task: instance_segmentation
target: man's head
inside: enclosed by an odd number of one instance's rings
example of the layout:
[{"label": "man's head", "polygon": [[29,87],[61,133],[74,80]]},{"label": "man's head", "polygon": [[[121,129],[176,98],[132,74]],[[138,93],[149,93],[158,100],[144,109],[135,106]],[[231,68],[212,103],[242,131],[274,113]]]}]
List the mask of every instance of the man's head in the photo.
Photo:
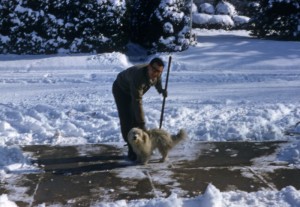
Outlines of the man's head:
[{"label": "man's head", "polygon": [[151,60],[148,66],[148,73],[151,80],[153,80],[161,76],[162,73],[164,68],[164,64],[162,60],[159,58],[155,58]]}]

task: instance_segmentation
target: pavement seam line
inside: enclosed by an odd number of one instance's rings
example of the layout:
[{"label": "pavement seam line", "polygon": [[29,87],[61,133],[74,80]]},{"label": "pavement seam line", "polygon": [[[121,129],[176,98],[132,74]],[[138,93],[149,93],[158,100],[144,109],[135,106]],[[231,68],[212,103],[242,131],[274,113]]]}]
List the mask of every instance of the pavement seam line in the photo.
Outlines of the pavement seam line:
[{"label": "pavement seam line", "polygon": [[144,171],[144,172],[147,176],[150,183],[152,189],[156,198],[158,198],[159,197],[157,193],[157,191],[155,187],[151,176],[147,170]]},{"label": "pavement seam line", "polygon": [[265,184],[271,189],[273,190],[277,190],[276,186],[273,184],[266,181],[263,177],[263,176],[260,175],[250,167],[247,168],[261,181]]},{"label": "pavement seam line", "polygon": [[40,184],[43,176],[40,176],[38,180],[38,182],[33,193],[32,198],[29,205],[31,207],[33,206],[33,202],[36,200],[34,198],[38,190]]}]

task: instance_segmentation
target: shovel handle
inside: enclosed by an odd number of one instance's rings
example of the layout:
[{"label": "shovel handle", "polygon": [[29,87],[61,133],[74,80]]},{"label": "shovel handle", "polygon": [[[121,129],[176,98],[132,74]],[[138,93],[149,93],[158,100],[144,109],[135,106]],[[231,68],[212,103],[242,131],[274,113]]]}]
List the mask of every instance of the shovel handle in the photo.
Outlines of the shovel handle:
[{"label": "shovel handle", "polygon": [[[165,89],[163,89],[167,91],[168,81],[169,77],[170,69],[172,58],[172,56],[169,56],[168,68],[167,73],[165,85]],[[159,127],[161,130],[162,125],[164,112],[165,104],[166,97],[163,97],[162,109],[161,112],[160,123]]]}]

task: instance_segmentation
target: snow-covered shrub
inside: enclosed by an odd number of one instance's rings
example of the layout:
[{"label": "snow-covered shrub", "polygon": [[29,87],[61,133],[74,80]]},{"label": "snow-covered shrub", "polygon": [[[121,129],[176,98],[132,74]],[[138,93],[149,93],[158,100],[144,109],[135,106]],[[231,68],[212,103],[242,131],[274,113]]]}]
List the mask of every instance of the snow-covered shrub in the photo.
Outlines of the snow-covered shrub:
[{"label": "snow-covered shrub", "polygon": [[151,52],[164,51],[182,51],[188,48],[189,44],[190,32],[190,7],[186,5],[184,0],[133,0],[130,10],[131,16],[131,39],[135,42],[140,44],[146,48]]},{"label": "snow-covered shrub", "polygon": [[4,36],[8,35],[10,31],[9,32],[9,28],[12,26],[11,17],[11,16],[15,9],[18,4],[18,0],[1,0],[0,7],[0,33]]},{"label": "snow-covered shrub", "polygon": [[193,25],[197,26],[195,27],[207,28],[208,24],[209,26],[210,19],[211,19],[213,15],[206,14],[202,13],[194,13],[192,17],[193,19]]},{"label": "snow-covered shrub", "polygon": [[126,9],[125,4],[125,0],[90,0],[90,2],[83,4],[78,14],[76,19],[72,22],[70,26],[74,28],[77,35],[72,38],[70,49],[71,52],[103,52],[116,50],[121,51],[127,42],[126,34],[125,36],[124,23],[125,19],[124,16]]},{"label": "snow-covered shrub", "polygon": [[[0,53],[8,52],[10,53],[25,54],[57,53],[58,51],[81,52],[105,52],[114,50],[119,51],[123,49],[128,41],[125,25],[125,15],[126,9],[125,4],[125,0],[88,0],[84,1],[76,0],[72,1],[68,0],[25,0],[21,1],[15,0],[10,1],[6,0],[2,0],[0,8],[1,40]],[[4,45],[4,40],[8,40]]]},{"label": "snow-covered shrub", "polygon": [[66,36],[64,20],[59,17],[54,16],[52,13],[48,13],[45,18],[43,23],[41,26],[43,29],[45,36],[47,37],[43,45],[46,54],[57,53],[61,48],[67,49],[69,44],[68,45],[68,40]]},{"label": "snow-covered shrub", "polygon": [[192,13],[197,13],[198,11],[198,6],[197,8],[196,4],[193,3],[192,6]]},{"label": "snow-covered shrub", "polygon": [[8,36],[4,36],[0,34],[0,53],[4,54],[8,53],[10,38]]},{"label": "snow-covered shrub", "polygon": [[12,27],[13,23],[10,16],[13,12],[18,2],[17,0],[1,0],[0,9],[0,53],[5,54],[9,52],[10,38],[10,28]]},{"label": "snow-covered shrub", "polygon": [[300,4],[299,0],[260,0],[260,8],[256,15],[252,18],[250,22],[251,26],[251,35],[259,37],[263,37],[280,39],[289,40],[300,40]]},{"label": "snow-covered shrub", "polygon": [[115,50],[122,50],[127,40],[126,35],[124,35],[124,23],[125,19],[124,14],[126,10],[125,5],[125,0],[88,0],[83,2],[79,1],[57,0],[49,4],[49,20],[48,24],[53,25],[47,29],[47,33],[54,38],[46,44],[48,49],[52,45],[56,45],[60,48],[64,48],[74,53],[83,52],[103,52]]},{"label": "snow-covered shrub", "polygon": [[238,16],[235,7],[230,3],[223,0],[219,1],[216,2],[218,2],[215,9],[212,4],[206,3],[199,4],[199,9],[200,13],[193,13],[192,22],[193,20],[193,26],[198,28],[215,29],[245,29],[248,27],[248,23],[250,18],[245,16]]},{"label": "snow-covered shrub", "polygon": [[8,16],[12,10],[14,3],[16,4],[16,1],[2,0],[0,6],[0,53],[6,54],[7,53],[8,53],[10,39],[9,35],[10,33],[8,29],[10,27],[11,23]]},{"label": "snow-covered shrub", "polygon": [[199,9],[201,13],[209,14],[213,14],[215,13],[215,9],[213,5],[209,3],[204,3],[199,5]]},{"label": "snow-covered shrub", "polygon": [[193,23],[194,27],[210,29],[230,29],[234,27],[235,26],[234,22],[230,16],[226,15],[212,15],[200,13],[195,13],[197,14],[193,14]]},{"label": "snow-covered shrub", "polygon": [[229,29],[233,27],[234,27],[234,23],[231,17],[227,15],[213,15],[209,22],[209,24],[211,28],[220,29]]},{"label": "snow-covered shrub", "polygon": [[250,20],[250,18],[245,16],[240,16],[236,15],[238,16],[233,16],[232,19],[234,23],[235,27],[235,28],[242,29],[246,29]]},{"label": "snow-covered shrub", "polygon": [[95,23],[96,25],[93,32],[100,32],[90,39],[98,38],[98,42],[90,41],[96,44],[99,52],[106,50],[112,51],[116,50],[118,51],[123,50],[125,46],[128,41],[127,20],[125,15],[126,13],[126,4],[125,0],[98,0],[98,4],[97,15]]},{"label": "snow-covered shrub", "polygon": [[159,5],[157,9],[154,11],[153,20],[159,22],[159,28],[168,28],[160,30],[158,43],[157,41],[152,43],[154,47],[154,51],[181,51],[185,50],[189,47],[190,41],[190,33],[191,29],[190,18],[190,12],[189,8],[185,4],[185,0],[162,0]]},{"label": "snow-covered shrub", "polygon": [[225,15],[227,15],[232,16],[237,14],[235,7],[230,3],[225,1],[220,1],[216,6],[216,14]]},{"label": "snow-covered shrub", "polygon": [[185,5],[186,0],[150,0],[119,0],[88,0],[84,1],[76,0],[8,0],[1,0],[0,9],[0,53],[35,54],[48,54],[62,52],[80,53],[121,51],[125,49],[126,44],[130,41],[138,43],[152,51],[181,51],[186,49],[189,44],[190,28],[190,15],[191,11],[190,6]]},{"label": "snow-covered shrub", "polygon": [[255,2],[249,2],[249,3],[245,5],[245,7],[243,11],[243,15],[251,18],[252,17],[254,16],[259,12],[260,8],[260,3],[257,1],[253,1]]},{"label": "snow-covered shrub", "polygon": [[[14,47],[10,48],[13,53],[22,54],[26,53],[35,54],[43,53],[42,45],[45,40],[43,36],[41,36],[42,32],[40,25],[42,24],[44,17],[44,12],[41,10],[33,10],[30,8],[24,7],[24,5],[18,4],[16,7],[13,15],[11,15],[11,21],[14,24],[10,28],[10,44]],[[26,3],[26,1],[23,2]]]},{"label": "snow-covered shrub", "polygon": [[146,48],[151,48],[152,44],[152,42],[155,42],[159,37],[160,27],[159,22],[154,22],[149,20],[153,15],[154,11],[158,6],[160,2],[160,0],[132,0],[128,6],[128,8],[130,15],[129,31],[130,35],[130,39],[134,42],[139,44],[145,47]]}]

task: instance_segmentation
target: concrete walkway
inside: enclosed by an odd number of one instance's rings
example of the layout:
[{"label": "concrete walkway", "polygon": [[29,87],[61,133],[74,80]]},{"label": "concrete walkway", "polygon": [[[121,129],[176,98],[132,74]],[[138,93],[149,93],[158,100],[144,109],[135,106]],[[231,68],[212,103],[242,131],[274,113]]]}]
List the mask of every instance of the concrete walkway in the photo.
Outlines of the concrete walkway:
[{"label": "concrete walkway", "polygon": [[203,193],[209,183],[211,183],[222,191],[239,190],[250,192],[259,190],[263,188],[276,190],[291,185],[300,190],[300,170],[286,163],[275,162],[274,154],[279,146],[285,144],[284,142],[227,142],[205,143],[194,143],[188,148],[182,144],[171,152],[169,160],[165,163],[158,163],[159,156],[155,154],[152,161],[146,166],[137,165],[126,160],[124,156],[126,149],[121,149],[112,145],[57,146],[24,146],[23,151],[31,154],[32,162],[41,170],[10,172],[11,176],[0,183],[0,195],[4,193],[8,194],[9,198],[21,206],[36,206],[43,203],[47,206],[54,204],[66,206],[88,206],[100,201],[108,202],[123,199],[131,200],[144,198],[167,197],[173,192],[183,197],[192,197]]}]

